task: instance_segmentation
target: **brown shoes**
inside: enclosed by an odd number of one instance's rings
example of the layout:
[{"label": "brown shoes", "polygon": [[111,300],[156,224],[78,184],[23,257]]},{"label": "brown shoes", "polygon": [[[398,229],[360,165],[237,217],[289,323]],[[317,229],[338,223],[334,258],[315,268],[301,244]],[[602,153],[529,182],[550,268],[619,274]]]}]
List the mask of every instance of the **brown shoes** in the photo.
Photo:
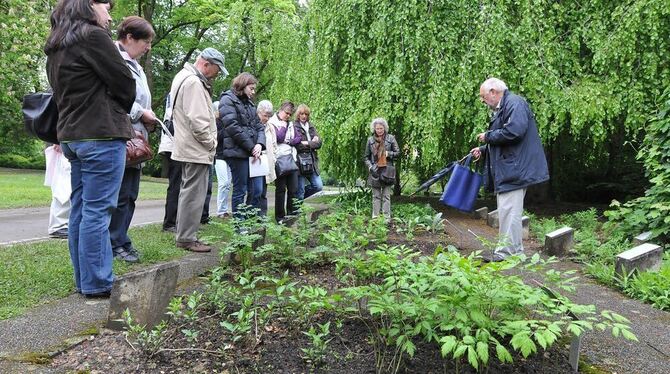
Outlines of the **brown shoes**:
[{"label": "brown shoes", "polygon": [[189,251],[194,252],[203,253],[210,252],[214,248],[213,247],[201,242],[197,240],[196,241],[190,242],[177,242],[176,245],[178,248],[182,248]]}]

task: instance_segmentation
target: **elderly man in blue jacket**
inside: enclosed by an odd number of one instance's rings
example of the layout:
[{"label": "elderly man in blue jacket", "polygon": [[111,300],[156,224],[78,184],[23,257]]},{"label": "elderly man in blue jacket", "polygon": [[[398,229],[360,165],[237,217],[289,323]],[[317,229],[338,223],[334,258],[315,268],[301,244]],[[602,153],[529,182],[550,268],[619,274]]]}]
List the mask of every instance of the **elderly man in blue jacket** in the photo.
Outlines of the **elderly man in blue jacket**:
[{"label": "elderly man in blue jacket", "polygon": [[509,256],[523,253],[522,228],[523,203],[527,187],[547,181],[549,177],[546,159],[533,113],[525,99],[510,92],[504,82],[497,78],[489,78],[480,85],[480,98],[493,112],[488,130],[476,136],[485,145],[470,150],[475,158],[485,155],[485,187],[496,194],[499,219],[499,242],[490,261],[501,261]]}]

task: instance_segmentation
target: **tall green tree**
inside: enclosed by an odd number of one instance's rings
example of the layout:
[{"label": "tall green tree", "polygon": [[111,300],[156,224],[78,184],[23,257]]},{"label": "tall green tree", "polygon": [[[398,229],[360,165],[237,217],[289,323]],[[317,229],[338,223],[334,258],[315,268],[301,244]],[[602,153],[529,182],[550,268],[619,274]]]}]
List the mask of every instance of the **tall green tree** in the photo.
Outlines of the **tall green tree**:
[{"label": "tall green tree", "polygon": [[[37,152],[35,140],[28,137],[23,128],[23,123],[21,111],[21,99],[27,93],[46,89],[47,84],[44,71],[45,57],[42,50],[49,28],[48,16],[51,8],[50,2],[46,0],[0,0],[0,119],[0,134],[0,154],[11,153],[25,155]],[[39,22],[35,20],[44,20]]]},{"label": "tall green tree", "polygon": [[[475,145],[475,134],[486,128],[488,112],[478,101],[478,86],[488,76],[497,76],[506,81],[511,89],[527,98],[535,112],[543,139],[549,149],[568,138],[576,144],[570,149],[561,151],[553,162],[553,175],[557,176],[567,169],[575,170],[575,162],[585,170],[598,169],[616,173],[610,166],[625,140],[635,140],[644,129],[647,113],[652,112],[661,89],[670,79],[668,40],[670,36],[669,2],[660,0],[636,0],[623,3],[599,0],[589,2],[537,0],[514,0],[404,1],[402,6],[383,0],[313,0],[309,10],[314,59],[312,75],[318,83],[314,85],[317,115],[326,124],[324,138],[337,139],[324,144],[324,165],[343,179],[352,180],[364,174],[360,160],[369,121],[376,116],[386,117],[403,150],[403,167],[423,179],[452,159],[459,158]],[[556,178],[560,181],[584,177],[574,172],[571,178]]]}]

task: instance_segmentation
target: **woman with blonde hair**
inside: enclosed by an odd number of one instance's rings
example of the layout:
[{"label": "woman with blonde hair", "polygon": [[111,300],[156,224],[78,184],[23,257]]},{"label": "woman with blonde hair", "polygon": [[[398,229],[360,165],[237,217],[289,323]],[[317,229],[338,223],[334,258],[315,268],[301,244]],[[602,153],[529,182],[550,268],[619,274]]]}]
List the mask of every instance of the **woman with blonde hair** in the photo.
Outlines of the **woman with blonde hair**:
[{"label": "woman with blonde hair", "polygon": [[375,218],[380,214],[380,210],[388,221],[391,217],[391,201],[390,199],[392,187],[395,183],[395,172],[394,161],[399,155],[399,149],[398,144],[394,136],[388,133],[388,122],[383,118],[376,118],[371,122],[370,127],[372,135],[368,139],[366,144],[364,161],[369,171],[368,183],[372,189],[373,197],[372,217]]},{"label": "woman with blonde hair", "polygon": [[296,111],[295,128],[302,138],[301,142],[296,145],[298,161],[300,169],[300,174],[298,178],[298,189],[297,193],[299,201],[306,198],[319,192],[323,189],[323,183],[320,175],[319,160],[317,150],[321,148],[322,144],[322,140],[310,120],[310,108],[304,104],[300,104]]}]

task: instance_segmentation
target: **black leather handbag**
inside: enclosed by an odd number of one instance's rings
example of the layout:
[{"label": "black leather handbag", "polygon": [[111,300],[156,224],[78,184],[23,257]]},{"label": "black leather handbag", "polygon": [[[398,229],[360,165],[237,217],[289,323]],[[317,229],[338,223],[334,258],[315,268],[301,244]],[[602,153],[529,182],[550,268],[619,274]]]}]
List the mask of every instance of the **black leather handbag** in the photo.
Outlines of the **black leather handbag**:
[{"label": "black leather handbag", "polygon": [[394,166],[392,165],[388,165],[382,169],[381,167],[380,169],[381,171],[379,175],[379,179],[382,184],[387,185],[391,185],[395,184],[396,175],[396,171]]},{"label": "black leather handbag", "polygon": [[25,95],[23,99],[22,110],[24,118],[24,125],[27,132],[43,141],[55,144],[59,144],[57,137],[58,109],[53,96],[52,92],[39,92]]},{"label": "black leather handbag", "polygon": [[276,173],[277,177],[282,177],[294,171],[299,170],[294,160],[292,155],[289,154],[280,156],[276,159],[275,168]]}]

